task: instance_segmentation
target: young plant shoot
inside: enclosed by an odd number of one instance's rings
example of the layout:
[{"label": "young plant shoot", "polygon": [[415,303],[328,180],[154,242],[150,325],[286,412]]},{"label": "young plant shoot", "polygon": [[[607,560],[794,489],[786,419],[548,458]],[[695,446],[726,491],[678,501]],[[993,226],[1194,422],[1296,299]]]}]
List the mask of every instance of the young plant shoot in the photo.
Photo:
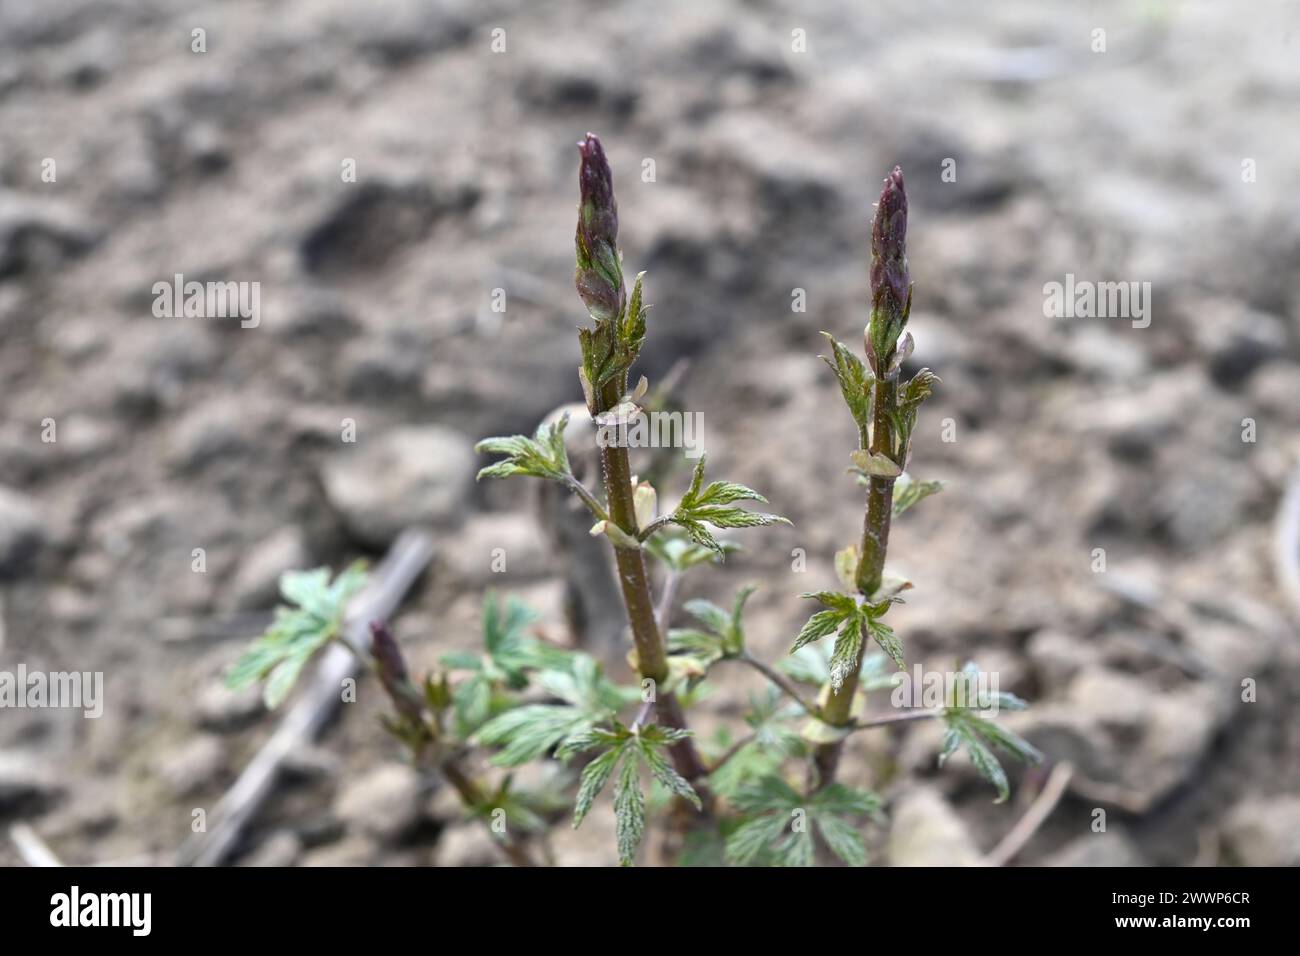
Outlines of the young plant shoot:
[{"label": "young plant shoot", "polygon": [[[786,519],[742,506],[767,500],[746,485],[706,478],[702,454],[675,506],[661,509],[659,491],[635,476],[626,445],[600,441],[601,487],[589,489],[572,472],[565,443],[566,415],[529,436],[489,437],[476,447],[500,458],[479,471],[479,479],[524,476],[556,482],[590,510],[593,534],[611,547],[627,621],[633,685],[612,681],[593,657],[542,640],[526,607],[488,595],[482,618],[483,653],[445,653],[436,672],[414,680],[390,627],[376,621],[364,659],[392,704],[385,726],[419,765],[437,772],[491,831],[506,860],[520,866],[549,862],[548,832],[563,814],[579,827],[606,788],[611,788],[618,860],[628,866],[638,858],[654,815],[677,862],[743,865],[809,865],[828,854],[851,866],[868,862],[862,826],[882,813],[878,796],[835,781],[846,737],[855,731],[913,718],[939,718],[948,725],[942,760],[961,746],[1004,800],[1009,785],[993,749],[1037,761],[1033,747],[986,718],[990,707],[1022,708],[1014,696],[987,692],[972,665],[962,672],[943,705],[866,720],[865,694],[895,687],[904,647],[884,617],[912,584],[885,572],[891,519],[940,488],[937,482],[915,482],[906,473],[918,410],[939,380],[925,368],[903,383],[899,371],[914,347],[907,325],[913,295],[906,254],[907,200],[901,171],[896,167],[884,184],[871,233],[871,308],[863,360],[829,334],[832,367],[859,434],[850,469],[867,493],[861,539],[835,556],[841,588],[805,594],[821,605],[795,638],[791,657],[774,668],[748,648],[743,612],[754,587],[745,587],[725,606],[698,598],[682,605],[693,625],[666,631],[677,580],[694,566],[720,561],[737,546],[715,536],[718,530],[764,527]],[[589,133],[580,146],[575,285],[591,321],[579,330],[579,384],[594,422],[615,411],[624,419],[640,414],[646,379],[629,389],[630,375],[648,333],[643,274],[636,274],[628,294],[617,242],[619,219],[611,170],[599,138]],[[311,656],[340,637],[346,604],[365,579],[356,565],[331,582],[328,570],[286,574],[280,584],[288,604],[228,675],[232,687],[263,681],[268,707],[283,702]],[[700,740],[687,719],[713,669],[729,663],[751,668],[768,682],[749,702],[743,734]],[[509,768],[543,761],[559,785],[516,788]]]}]

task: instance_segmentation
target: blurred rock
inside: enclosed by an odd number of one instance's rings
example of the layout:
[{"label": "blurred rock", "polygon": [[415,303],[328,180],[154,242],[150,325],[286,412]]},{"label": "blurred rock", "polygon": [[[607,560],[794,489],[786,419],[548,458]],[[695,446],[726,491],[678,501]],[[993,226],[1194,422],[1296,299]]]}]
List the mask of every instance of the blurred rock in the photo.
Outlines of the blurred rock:
[{"label": "blurred rock", "polygon": [[287,570],[305,570],[311,562],[302,530],[294,526],[287,526],[274,532],[247,551],[226,591],[228,608],[238,611],[270,608],[277,603],[279,595],[278,578]]},{"label": "blurred rock", "polygon": [[937,791],[929,787],[918,787],[908,791],[895,801],[891,811],[892,822],[888,842],[887,853],[890,864],[894,866],[979,866],[982,857],[966,825]]},{"label": "blurred rock", "polygon": [[63,794],[63,787],[55,779],[49,763],[37,755],[29,752],[0,750],[0,818],[33,814],[43,812]]},{"label": "blurred rock", "polygon": [[295,781],[312,783],[330,779],[337,775],[342,767],[342,762],[339,756],[332,751],[320,746],[304,745],[291,750],[286,756],[281,768],[286,777]]},{"label": "blurred rock", "polygon": [[626,117],[632,112],[637,100],[636,88],[612,58],[603,58],[586,46],[541,44],[528,46],[516,88],[518,99],[536,109],[557,111],[577,110],[589,113],[598,109],[607,115]]},{"label": "blurred rock", "polygon": [[358,777],[347,779],[335,800],[335,811],[353,833],[361,833],[385,843],[396,842],[419,822],[421,809],[421,779],[416,771],[404,765],[387,764]]},{"label": "blurred rock", "polygon": [[1098,655],[1094,646],[1086,640],[1053,630],[1042,630],[1032,636],[1027,646],[1028,656],[1044,685],[1049,689],[1063,689],[1081,669],[1097,662]]},{"label": "blurred rock", "polygon": [[245,867],[286,867],[296,865],[302,854],[302,844],[296,834],[288,830],[280,830],[273,833],[265,839],[249,854],[239,861],[238,865]]},{"label": "blurred rock", "polygon": [[322,465],[321,477],[328,501],[353,536],[369,546],[386,547],[405,528],[415,525],[447,526],[461,521],[479,462],[470,440],[458,432],[440,425],[400,427],[374,439],[361,434],[356,446],[337,452]]},{"label": "blurred rock", "polygon": [[1237,388],[1251,377],[1260,366],[1271,359],[1284,355],[1288,344],[1287,326],[1278,316],[1244,307],[1239,300],[1217,298],[1195,303],[1190,312],[1192,320],[1189,324],[1194,334],[1198,350],[1206,360],[1210,375],[1215,382],[1226,388]]},{"label": "blurred rock", "polygon": [[0,188],[0,279],[31,271],[47,271],[90,250],[99,240],[101,233],[75,208],[60,200],[35,198]]},{"label": "blurred rock", "polygon": [[250,414],[255,406],[246,395],[220,395],[196,406],[180,418],[169,431],[167,453],[170,463],[181,472],[186,474],[196,472],[217,461],[226,461],[245,455],[249,448],[249,437],[257,432],[257,422]]},{"label": "blurred rock", "polygon": [[194,737],[184,744],[159,756],[155,763],[154,772],[168,787],[174,796],[182,798],[194,795],[212,785],[223,770],[225,758],[224,749],[219,738],[209,734]]},{"label": "blurred rock", "polygon": [[344,867],[367,866],[374,864],[377,851],[376,846],[368,839],[362,836],[347,836],[337,841],[307,852],[301,859],[300,865],[311,867]]},{"label": "blurred rock", "polygon": [[1090,832],[1075,839],[1052,853],[1044,860],[1042,865],[1056,867],[1141,867],[1147,865],[1139,848],[1123,830],[1113,828],[1101,833]]},{"label": "blurred rock", "polygon": [[494,838],[480,821],[475,820],[446,828],[440,835],[435,848],[436,865],[443,867],[481,867],[499,865],[503,858]]},{"label": "blurred rock", "polygon": [[38,502],[17,490],[0,487],[0,575],[8,577],[17,575],[28,567],[46,539],[45,527]]},{"label": "blurred rock", "polygon": [[477,19],[474,4],[461,0],[393,0],[375,6],[344,4],[332,15],[330,25],[339,31],[359,50],[387,68],[402,66],[417,57],[459,44],[469,36],[473,22]]},{"label": "blurred rock", "polygon": [[461,185],[448,192],[435,192],[425,183],[394,183],[370,180],[353,186],[344,199],[322,216],[302,239],[300,252],[304,267],[313,274],[338,277],[380,269],[405,247],[421,241],[439,216],[467,211],[477,202],[478,194],[470,187]]},{"label": "blurred rock", "polygon": [[266,712],[260,687],[250,686],[237,691],[227,687],[223,679],[217,677],[202,688],[195,699],[195,718],[198,724],[206,729],[219,732],[231,732],[239,730],[260,719]]},{"label": "blurred rock", "polygon": [[490,512],[471,516],[442,553],[442,558],[459,579],[478,585],[489,583],[495,580],[515,582],[545,575],[551,570],[551,557],[541,531],[530,512]]},{"label": "blurred rock", "polygon": [[1252,866],[1300,867],[1300,796],[1284,795],[1270,798],[1250,797],[1237,804],[1227,815],[1223,833],[1225,848],[1241,865]]},{"label": "blurred rock", "polygon": [[392,399],[397,396],[418,394],[423,375],[429,364],[428,350],[410,335],[390,334],[378,339],[370,338],[359,339],[346,345],[340,356],[344,389],[349,397],[360,399]]},{"label": "blurred rock", "polygon": [[1027,712],[1003,715],[1008,727],[1022,734],[1054,760],[1073,762],[1083,778],[1118,787],[1139,807],[1152,807],[1191,779],[1229,713],[1226,693],[1210,684],[1190,682],[1176,689],[1163,688],[1128,674],[1090,666],[1076,675],[1068,689],[1065,700],[1037,704]]}]

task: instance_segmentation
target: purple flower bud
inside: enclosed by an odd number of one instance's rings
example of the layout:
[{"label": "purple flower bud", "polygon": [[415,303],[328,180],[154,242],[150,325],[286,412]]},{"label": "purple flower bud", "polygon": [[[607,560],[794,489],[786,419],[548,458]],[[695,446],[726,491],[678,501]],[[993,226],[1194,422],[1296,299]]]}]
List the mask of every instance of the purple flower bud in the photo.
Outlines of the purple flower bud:
[{"label": "purple flower bud", "polygon": [[623,279],[616,245],[618,226],[617,204],[613,193],[612,174],[599,139],[590,132],[580,144],[580,192],[579,215],[575,239],[576,255],[575,286],[591,316],[599,322],[618,320],[623,314],[626,300]]},{"label": "purple flower bud", "polygon": [[885,319],[891,324],[900,320],[905,314],[910,287],[910,279],[906,254],[907,200],[901,168],[896,166],[886,180],[880,196],[872,229],[870,279],[874,309],[882,312]]},{"label": "purple flower bud", "polygon": [[423,710],[419,695],[411,683],[405,658],[389,626],[381,621],[372,621],[370,625],[371,637],[371,655],[380,681],[399,713],[414,724],[421,724]]}]

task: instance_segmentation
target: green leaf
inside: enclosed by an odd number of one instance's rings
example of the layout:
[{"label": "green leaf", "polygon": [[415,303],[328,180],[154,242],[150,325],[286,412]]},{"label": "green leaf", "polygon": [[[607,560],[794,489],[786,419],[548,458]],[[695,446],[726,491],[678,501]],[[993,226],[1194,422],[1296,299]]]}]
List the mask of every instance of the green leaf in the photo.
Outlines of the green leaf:
[{"label": "green leaf", "polygon": [[626,748],[619,746],[615,746],[596,757],[583,770],[575,803],[573,828],[577,829],[588,814],[596,798],[605,786]]},{"label": "green leaf", "polygon": [[640,742],[641,756],[654,779],[672,793],[687,800],[698,810],[703,809],[700,798],[690,783],[675,770],[656,745],[643,738]]},{"label": "green leaf", "polygon": [[765,502],[766,498],[747,486],[715,480],[705,488],[703,484],[706,456],[702,454],[695,467],[690,486],[673,512],[668,515],[668,520],[682,528],[694,543],[722,555],[722,547],[704,525],[708,524],[716,528],[740,528],[765,526],[778,523],[790,524],[789,520],[775,515],[750,511],[734,506],[733,502],[745,500]]},{"label": "green leaf", "polygon": [[567,411],[555,422],[541,424],[532,438],[521,435],[488,438],[476,443],[475,451],[480,454],[498,454],[506,456],[503,460],[482,468],[476,478],[503,478],[519,475],[562,481],[570,475],[570,468],[563,436],[569,422]]},{"label": "green leaf", "polygon": [[905,471],[894,484],[892,500],[892,514],[894,518],[901,515],[914,505],[925,498],[942,490],[944,486],[944,482],[936,480],[928,481],[915,481]]},{"label": "green leaf", "polygon": [[783,833],[787,825],[787,820],[778,815],[772,814],[758,817],[745,821],[727,838],[725,852],[728,861],[734,865],[747,866],[754,862]]},{"label": "green leaf", "polygon": [[881,803],[879,796],[872,792],[858,789],[839,783],[832,783],[817,793],[814,798],[815,809],[820,813],[832,813],[844,815],[875,815],[880,811]]},{"label": "green leaf", "polygon": [[790,652],[792,654],[809,644],[835,632],[850,615],[846,615],[843,611],[835,609],[827,609],[815,613],[807,620],[798,633],[792,645]]},{"label": "green leaf", "polygon": [[864,364],[853,352],[835,339],[830,333],[822,332],[832,346],[832,356],[820,356],[835,373],[845,402],[863,437],[870,428],[873,377]]},{"label": "green leaf", "polygon": [[286,572],[280,579],[281,592],[290,605],[277,607],[273,622],[264,634],[252,642],[226,675],[226,686],[237,689],[265,679],[263,694],[266,705],[273,709],[282,703],[292,689],[306,664],[316,652],[340,634],[348,602],[366,583],[365,563],[358,561],[340,573],[331,585],[328,568]]},{"label": "green leaf", "polygon": [[516,766],[543,755],[579,731],[589,729],[599,718],[576,707],[565,705],[536,704],[517,707],[495,717],[478,729],[475,738],[484,745],[504,748],[491,759],[497,766]]},{"label": "green leaf", "polygon": [[846,618],[838,633],[830,660],[830,682],[833,692],[838,693],[848,676],[856,673],[859,668],[859,655],[863,642],[861,620],[856,614],[850,618]]},{"label": "green leaf", "polygon": [[910,380],[901,387],[898,392],[896,423],[899,435],[900,460],[906,460],[906,453],[920,406],[932,393],[934,385],[941,381],[927,368],[923,368]]},{"label": "green leaf", "polygon": [[757,781],[737,794],[732,802],[742,813],[756,813],[776,810],[785,811],[801,806],[804,798],[780,776],[773,775]]},{"label": "green leaf", "polygon": [[[1010,790],[1007,776],[991,747],[995,747],[1028,764],[1039,764],[1043,758],[1038,750],[1014,732],[980,716],[981,710],[993,702],[979,697],[977,688],[979,672],[975,665],[968,663],[962,671],[968,686],[964,689],[954,688],[954,700],[949,702],[943,714],[946,730],[942,751],[939,756],[940,766],[961,747],[965,747],[976,770],[995,787],[998,794],[996,802],[1007,800]],[[1024,704],[1013,695],[1009,695],[1019,706]]]},{"label": "green leaf", "polygon": [[879,815],[880,801],[875,794],[834,783],[809,796],[802,796],[780,777],[774,773],[739,791],[731,801],[748,818],[732,834],[727,843],[727,857],[733,864],[746,865],[765,859],[782,866],[808,866],[813,864],[813,845],[810,833],[791,830],[785,837],[780,837],[791,825],[795,811],[802,811],[809,826],[815,826],[835,854],[850,865],[861,866],[867,863],[866,845],[852,818]]},{"label": "green leaf", "polygon": [[778,865],[786,867],[810,867],[814,865],[814,847],[811,832],[806,830],[802,832],[791,831],[784,839],[777,843],[775,849],[778,859]]},{"label": "green leaf", "polygon": [[890,625],[878,619],[869,619],[867,625],[872,637],[880,647],[895,663],[901,669],[905,668],[902,643]]},{"label": "green leaf", "polygon": [[865,842],[862,835],[854,825],[843,817],[829,814],[820,814],[815,817],[815,823],[828,848],[840,859],[849,866],[859,867],[867,865],[868,857]]},{"label": "green leaf", "polygon": [[635,752],[629,748],[628,755],[624,758],[615,787],[614,804],[617,843],[620,865],[625,866],[633,865],[636,853],[643,838],[645,829],[645,799],[639,782],[639,762],[635,757]]},{"label": "green leaf", "polygon": [[976,735],[965,729],[960,734],[973,764],[979,773],[994,786],[998,794],[996,802],[1001,803],[1009,797],[1010,789],[1005,772],[994,755]]},{"label": "green leaf", "polygon": [[731,625],[731,617],[727,612],[709,600],[697,599],[686,602],[683,606],[684,610],[701,622],[720,638],[724,638],[728,635]]}]

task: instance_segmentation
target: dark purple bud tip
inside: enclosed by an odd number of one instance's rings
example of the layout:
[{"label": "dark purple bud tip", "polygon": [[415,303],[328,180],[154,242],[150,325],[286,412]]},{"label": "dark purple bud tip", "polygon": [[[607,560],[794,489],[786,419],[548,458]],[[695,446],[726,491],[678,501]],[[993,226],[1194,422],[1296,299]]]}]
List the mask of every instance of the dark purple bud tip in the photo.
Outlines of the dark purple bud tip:
[{"label": "dark purple bud tip", "polygon": [[379,671],[381,678],[386,684],[408,680],[408,673],[403,655],[388,625],[384,621],[376,620],[369,623],[372,639],[371,652]]},{"label": "dark purple bud tip", "polygon": [[910,282],[906,253],[907,201],[901,168],[896,166],[886,180],[880,196],[872,229],[870,280],[874,307],[883,310],[891,318],[900,317],[905,310]]},{"label": "dark purple bud tip", "polygon": [[580,153],[580,193],[579,214],[575,240],[577,265],[575,273],[575,285],[590,314],[600,322],[621,318],[625,301],[623,281],[617,251],[618,213],[613,191],[612,173],[599,138],[589,132],[578,145]]}]

